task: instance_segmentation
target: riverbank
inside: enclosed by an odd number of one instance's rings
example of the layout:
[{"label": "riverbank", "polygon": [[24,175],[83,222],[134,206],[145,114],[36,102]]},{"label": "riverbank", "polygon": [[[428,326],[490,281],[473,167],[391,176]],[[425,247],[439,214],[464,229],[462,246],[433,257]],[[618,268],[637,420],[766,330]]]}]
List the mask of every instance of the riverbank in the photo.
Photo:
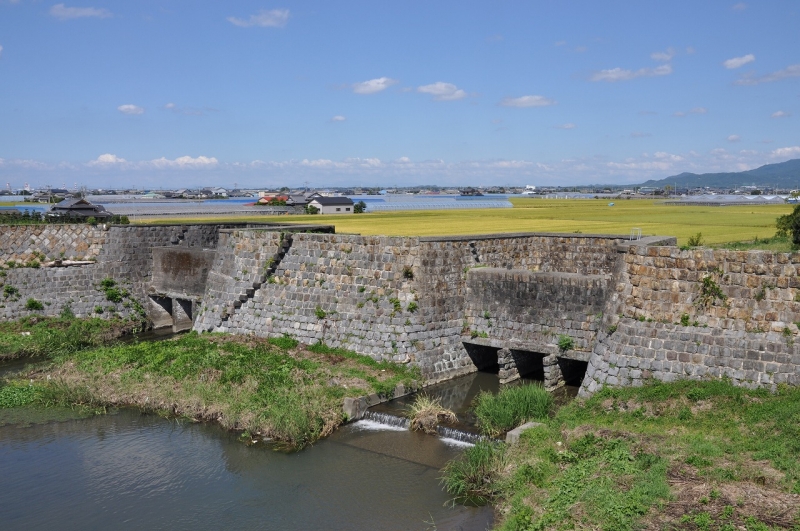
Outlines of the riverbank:
[{"label": "riverbank", "polygon": [[[263,339],[190,333],[170,340],[124,344],[77,345],[72,341],[47,353],[50,358],[16,380],[0,382],[0,407],[13,407],[34,404],[80,406],[96,409],[115,406],[132,406],[159,413],[218,423],[223,428],[245,432],[253,440],[260,438],[276,439],[294,447],[301,447],[328,435],[345,420],[342,410],[343,399],[374,393],[389,395],[399,382],[409,387],[419,376],[416,369],[386,362],[378,363],[371,358],[320,344],[305,347],[290,337]],[[47,344],[45,338],[63,335],[50,327],[31,329],[25,353],[32,355],[31,344]],[[78,330],[95,324],[77,320],[65,330]],[[0,335],[0,341],[16,335],[19,331]]]},{"label": "riverbank", "polygon": [[755,530],[800,529],[800,388],[779,388],[774,395],[765,390],[749,390],[719,381],[690,381],[649,385],[638,388],[606,389],[587,401],[579,400],[562,407],[552,418],[523,433],[519,443],[509,447],[478,444],[446,467],[444,482],[450,491],[464,499],[483,498],[496,505],[500,530],[567,529],[579,528],[624,530],[628,529]]}]

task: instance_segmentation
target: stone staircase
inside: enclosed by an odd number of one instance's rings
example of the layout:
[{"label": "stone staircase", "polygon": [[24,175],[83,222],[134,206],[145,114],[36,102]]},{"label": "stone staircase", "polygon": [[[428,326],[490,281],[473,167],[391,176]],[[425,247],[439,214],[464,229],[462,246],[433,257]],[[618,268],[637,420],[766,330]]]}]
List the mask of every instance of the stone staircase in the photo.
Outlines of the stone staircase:
[{"label": "stone staircase", "polygon": [[244,293],[240,294],[238,298],[221,311],[221,320],[224,322],[231,318],[246,302],[254,297],[256,293],[263,285],[269,281],[269,278],[275,274],[282,261],[291,247],[293,240],[293,235],[290,233],[283,233],[281,243],[279,249],[268,261],[268,266],[260,277],[253,283],[251,288],[247,288]]}]

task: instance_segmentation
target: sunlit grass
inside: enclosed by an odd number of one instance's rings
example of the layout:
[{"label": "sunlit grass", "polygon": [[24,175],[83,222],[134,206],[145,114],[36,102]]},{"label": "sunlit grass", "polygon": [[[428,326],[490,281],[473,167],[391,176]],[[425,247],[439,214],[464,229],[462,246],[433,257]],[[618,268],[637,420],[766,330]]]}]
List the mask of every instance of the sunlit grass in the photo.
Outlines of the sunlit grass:
[{"label": "sunlit grass", "polygon": [[243,216],[148,219],[140,223],[232,221],[332,224],[336,226],[337,233],[356,233],[366,235],[421,236],[504,233],[513,232],[547,232],[630,235],[632,228],[638,228],[646,235],[677,236],[679,245],[684,245],[690,236],[701,231],[705,244],[711,245],[735,241],[769,238],[775,234],[775,221],[778,216],[791,212],[792,205],[729,206],[726,207],[665,205],[663,200],[614,200],[614,206],[609,206],[610,200],[556,200],[521,198],[511,198],[514,208],[379,212],[360,215],[296,216]]}]

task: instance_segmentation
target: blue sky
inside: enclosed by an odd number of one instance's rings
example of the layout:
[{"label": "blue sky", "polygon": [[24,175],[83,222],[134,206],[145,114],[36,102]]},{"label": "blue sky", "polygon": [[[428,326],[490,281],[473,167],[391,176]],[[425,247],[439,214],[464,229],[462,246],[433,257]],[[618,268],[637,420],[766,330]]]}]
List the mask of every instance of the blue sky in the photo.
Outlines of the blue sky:
[{"label": "blue sky", "polygon": [[15,188],[30,185],[168,188],[208,184],[271,187],[309,182],[314,186],[460,185],[633,183],[683,172],[738,171],[800,157],[800,3],[795,0],[733,1],[404,1],[292,2],[139,0],[135,2],[0,0],[0,179]]}]

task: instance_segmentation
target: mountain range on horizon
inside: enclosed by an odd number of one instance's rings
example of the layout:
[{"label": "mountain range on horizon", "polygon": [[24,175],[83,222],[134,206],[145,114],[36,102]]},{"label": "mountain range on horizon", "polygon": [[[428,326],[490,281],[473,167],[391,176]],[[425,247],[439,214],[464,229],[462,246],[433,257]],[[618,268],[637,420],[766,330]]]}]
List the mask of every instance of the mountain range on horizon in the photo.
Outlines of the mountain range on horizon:
[{"label": "mountain range on horizon", "polygon": [[698,174],[686,172],[659,180],[649,180],[641,184],[641,186],[662,187],[669,185],[674,187],[683,188],[708,187],[725,188],[744,186],[790,188],[800,188],[800,159],[793,159],[785,162],[765,165],[755,169],[741,172],[730,172]]}]

